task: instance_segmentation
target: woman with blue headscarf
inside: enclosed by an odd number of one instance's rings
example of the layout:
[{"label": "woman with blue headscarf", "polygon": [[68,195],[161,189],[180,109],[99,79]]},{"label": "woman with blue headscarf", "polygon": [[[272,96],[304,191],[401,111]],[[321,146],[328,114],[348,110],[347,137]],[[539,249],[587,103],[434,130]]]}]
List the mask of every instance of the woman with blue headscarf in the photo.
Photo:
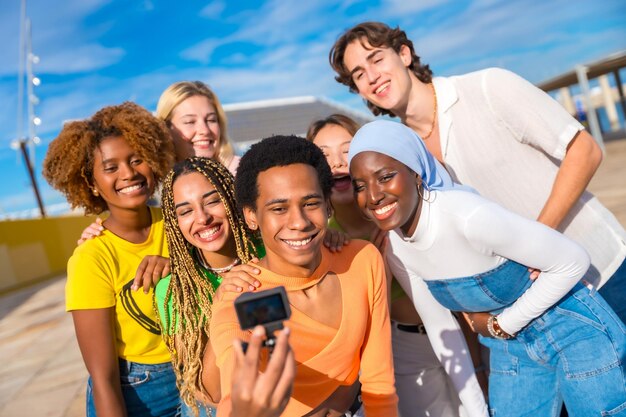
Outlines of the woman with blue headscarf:
[{"label": "woman with blue headscarf", "polygon": [[[435,316],[442,313],[431,303],[432,297],[449,310],[465,313],[483,345],[490,349],[489,404],[498,416],[558,416],[563,399],[571,416],[618,415],[626,412],[626,396],[624,366],[626,359],[626,328],[602,298],[583,284],[590,262],[584,249],[555,230],[517,215],[481,197],[471,189],[454,183],[443,166],[427,152],[421,139],[410,129],[398,123],[380,120],[366,125],[359,130],[352,141],[349,152],[350,169],[359,208],[382,229],[391,231],[387,259],[393,274],[413,300],[438,355],[445,358],[449,335]],[[528,266],[541,272],[535,281],[531,281]]]}]

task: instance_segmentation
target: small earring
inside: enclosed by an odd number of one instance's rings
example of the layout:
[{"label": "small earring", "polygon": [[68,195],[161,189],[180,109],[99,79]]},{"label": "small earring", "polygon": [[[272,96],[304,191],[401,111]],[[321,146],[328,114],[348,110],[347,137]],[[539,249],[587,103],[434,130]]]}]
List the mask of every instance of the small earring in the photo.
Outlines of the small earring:
[{"label": "small earring", "polygon": [[92,190],[92,194],[97,197],[99,196],[99,193],[97,189],[93,188]]},{"label": "small earring", "polygon": [[253,223],[249,225],[249,228],[252,230],[256,230],[257,226],[255,223]]}]

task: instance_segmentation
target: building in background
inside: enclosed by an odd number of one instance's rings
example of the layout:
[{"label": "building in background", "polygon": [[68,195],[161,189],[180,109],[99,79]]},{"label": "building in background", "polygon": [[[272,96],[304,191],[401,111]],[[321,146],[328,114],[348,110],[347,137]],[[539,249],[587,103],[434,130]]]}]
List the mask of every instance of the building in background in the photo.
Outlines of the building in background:
[{"label": "building in background", "polygon": [[345,106],[327,99],[311,96],[298,97],[227,104],[223,106],[228,118],[228,135],[235,148],[237,154],[242,154],[254,143],[264,138],[274,135],[296,135],[304,137],[311,122],[328,116],[334,113],[340,113],[352,118],[360,124],[366,123],[373,120],[375,116],[355,111]]}]

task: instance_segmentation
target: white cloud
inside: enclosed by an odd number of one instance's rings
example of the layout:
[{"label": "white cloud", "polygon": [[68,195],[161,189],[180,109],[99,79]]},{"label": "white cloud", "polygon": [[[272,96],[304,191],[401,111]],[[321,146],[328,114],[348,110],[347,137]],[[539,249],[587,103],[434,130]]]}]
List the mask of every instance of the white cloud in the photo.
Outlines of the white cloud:
[{"label": "white cloud", "polygon": [[216,19],[220,18],[222,13],[227,5],[222,1],[218,0],[211,2],[203,8],[200,12],[200,16],[212,19]]},{"label": "white cloud", "polygon": [[215,49],[219,46],[225,42],[223,40],[209,39],[205,39],[205,40],[188,48],[184,50],[180,53],[181,58],[188,60],[196,61],[206,65],[209,61]]},{"label": "white cloud", "polygon": [[[70,0],[52,3],[41,0],[34,0],[27,3],[27,16],[32,20],[33,52],[41,57],[41,63],[35,68],[35,72],[60,74],[87,71],[104,67],[116,63],[123,54],[121,48],[106,48],[90,40],[108,24],[104,22],[94,26],[84,27],[84,20],[89,16],[107,4],[111,0]],[[16,1],[10,2],[0,2],[0,38],[5,40],[0,45],[0,76],[18,73],[18,42],[20,30],[20,2]]]},{"label": "white cloud", "polygon": [[120,61],[126,52],[121,48],[107,48],[97,44],[87,44],[67,49],[63,49],[53,54],[41,53],[41,62],[37,69],[40,73],[49,74],[67,74],[85,72],[91,71],[107,67]]},{"label": "white cloud", "polygon": [[446,5],[446,3],[450,3],[450,0],[414,0],[410,1],[404,0],[384,0],[381,6],[382,12],[388,17],[402,17],[408,14],[413,14],[442,7]]}]

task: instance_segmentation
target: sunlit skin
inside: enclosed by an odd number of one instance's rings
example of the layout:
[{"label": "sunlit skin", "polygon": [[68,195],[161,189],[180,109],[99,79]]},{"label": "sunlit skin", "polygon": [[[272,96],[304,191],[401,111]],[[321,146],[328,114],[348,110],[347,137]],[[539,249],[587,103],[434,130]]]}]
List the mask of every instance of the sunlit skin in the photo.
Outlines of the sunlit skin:
[{"label": "sunlit skin", "polygon": [[[361,214],[356,202],[348,168],[347,154],[352,137],[346,129],[339,125],[329,124],[320,130],[312,141],[321,148],[331,168],[335,181],[331,196],[335,218],[344,230],[353,238],[370,237],[370,241],[376,244],[376,238],[371,239],[372,235],[378,229],[374,222],[366,220]],[[393,300],[390,306],[391,319],[404,323],[422,323],[410,298],[406,296]],[[342,187],[337,187],[337,178],[342,178],[343,174],[349,182],[349,189],[345,192]],[[387,276],[391,276],[390,271]]]},{"label": "sunlit skin", "polygon": [[[122,136],[112,136],[102,140],[94,152],[93,187],[106,202],[111,214],[103,223],[107,228],[119,236],[123,234],[125,239],[135,243],[143,242],[147,238],[150,227],[150,216],[146,203],[155,190],[155,179],[152,169],[128,143]],[[127,230],[127,222],[134,223],[138,214],[141,219],[141,223],[146,225],[145,230]]]},{"label": "sunlit skin", "polygon": [[407,71],[407,67],[411,64],[411,54],[409,48],[403,45],[398,53],[391,48],[385,47],[372,47],[366,39],[352,41],[346,48],[344,56],[344,64],[350,73],[360,95],[365,99],[379,107],[391,110],[406,108],[410,95],[412,85],[419,82],[411,71]]},{"label": "sunlit skin", "polygon": [[211,267],[219,268],[230,264],[236,257],[236,250],[225,208],[215,188],[205,176],[200,173],[195,172],[181,175],[175,181],[173,185],[173,196],[178,226],[186,240],[201,251],[204,258]]},{"label": "sunlit skin", "polygon": [[221,132],[216,111],[214,107],[206,96],[197,95],[188,98],[175,107],[172,113],[170,129],[173,137],[177,160],[182,160],[188,157],[195,156],[214,158],[220,145],[220,136]]},{"label": "sunlit skin", "polygon": [[[260,173],[257,179],[257,185],[259,193],[256,203],[256,209],[244,207],[244,215],[248,225],[258,225],[266,250],[266,255],[258,264],[273,272],[285,276],[306,278],[310,277],[321,262],[321,247],[327,226],[328,214],[328,204],[323,195],[318,179],[317,171],[310,165],[300,163],[279,167],[274,167]],[[336,274],[329,272],[317,284],[302,290],[288,291],[290,305],[312,319],[327,326],[338,329],[341,323],[343,306],[340,282]],[[341,386],[308,415],[312,416],[343,415],[349,407],[358,391],[359,385],[358,381],[350,386]]]},{"label": "sunlit skin", "polygon": [[347,156],[352,136],[346,129],[338,125],[332,124],[328,124],[319,131],[313,141],[323,152],[331,169],[334,181],[331,197],[332,206],[349,204],[354,201],[352,186],[349,173]]},{"label": "sunlit skin", "polygon": [[319,184],[317,171],[311,166],[303,164],[293,164],[288,166],[273,167],[260,173],[257,178],[258,196],[256,203],[256,210],[250,207],[244,207],[244,214],[248,225],[258,225],[266,250],[266,257],[259,261],[261,265],[278,274],[299,277],[309,277],[321,261],[321,247],[327,227],[328,213],[328,206]]},{"label": "sunlit skin", "polygon": [[402,163],[386,155],[371,151],[358,153],[351,161],[350,170],[353,181],[354,189],[358,205],[364,214],[375,222],[380,229],[389,231],[399,227],[406,237],[412,235],[417,227],[421,206],[421,199],[417,188],[421,185],[421,178]]}]

